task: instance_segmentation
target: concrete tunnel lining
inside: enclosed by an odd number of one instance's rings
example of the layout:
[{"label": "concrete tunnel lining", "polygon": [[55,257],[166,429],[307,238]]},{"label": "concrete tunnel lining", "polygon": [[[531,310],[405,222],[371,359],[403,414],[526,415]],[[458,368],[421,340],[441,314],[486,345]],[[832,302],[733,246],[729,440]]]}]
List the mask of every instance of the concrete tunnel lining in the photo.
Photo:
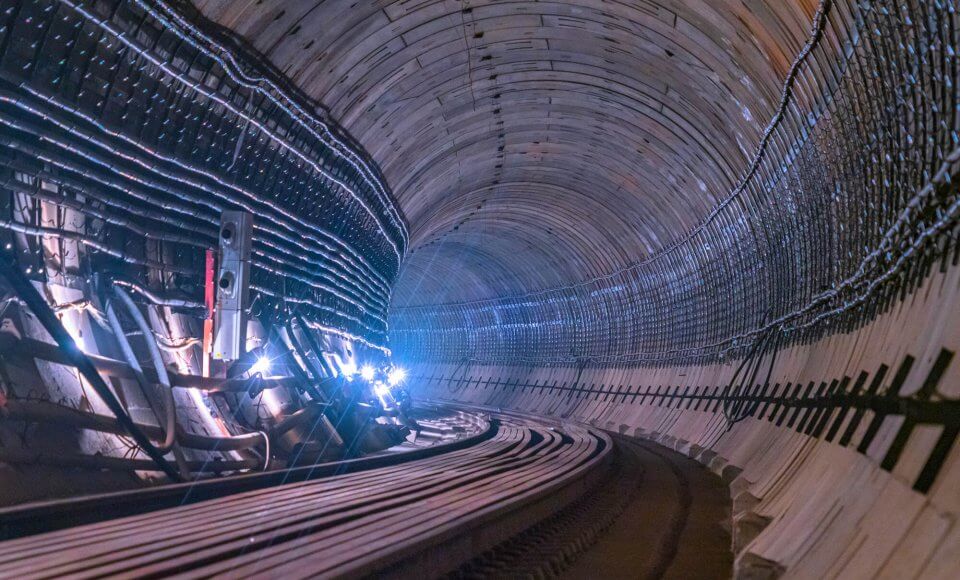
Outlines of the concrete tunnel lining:
[{"label": "concrete tunnel lining", "polygon": [[[895,171],[902,180],[871,189],[877,178],[855,167],[901,139],[870,125],[869,107],[889,108],[910,85],[902,66],[872,57],[882,44],[863,32],[873,26],[897,27],[872,9],[856,9],[846,3],[757,3],[747,6],[674,2],[637,4],[499,3],[370,6],[361,10],[307,3],[291,5],[198,3],[205,16],[235,29],[345,124],[384,169],[413,231],[410,254],[392,295],[391,338],[408,357],[448,361],[474,357],[489,361],[570,365],[586,359],[602,364],[657,364],[740,355],[774,321],[812,327],[809,320],[861,297],[851,288],[864,286],[863,267],[882,272],[870,255],[884,226],[851,232],[851,220],[887,196],[908,196],[925,185],[923,178],[909,182],[910,162]],[[476,334],[482,348],[452,341],[440,348],[425,343],[423,335],[453,330],[433,324],[430,305],[443,305],[447,317],[459,317],[456,335]],[[882,75],[869,99],[857,90],[870,75]],[[313,32],[312,24],[336,13],[338,25]],[[918,147],[922,123],[904,127]],[[732,308],[717,308],[716,296],[735,296]],[[811,333],[796,329],[789,340],[805,340]],[[930,84],[946,72],[927,68]],[[575,326],[584,344],[572,345]]]},{"label": "concrete tunnel lining", "polygon": [[[499,413],[521,412],[653,441],[697,460],[720,477],[730,494],[732,547],[737,577],[953,577],[960,569],[960,495],[960,421],[958,217],[957,14],[953,2],[817,0],[458,1],[228,0],[5,1],[0,12],[0,170],[9,218],[1,226],[22,265],[90,353],[108,358],[118,351],[95,317],[103,280],[86,272],[117,272],[133,285],[178,377],[198,373],[199,357],[178,350],[202,332],[204,249],[216,244],[219,210],[238,206],[256,213],[252,283],[256,349],[277,337],[301,339],[295,364],[316,349],[336,356],[303,365],[348,365],[389,355],[407,366],[414,396]],[[18,488],[4,504],[77,489],[138,487],[138,477],[62,475],[56,455],[111,457],[122,438],[77,375],[41,361],[3,376],[0,406],[20,410],[24,436],[0,424],[0,480]],[[268,389],[267,411],[240,396],[178,391],[175,401],[189,425],[211,435],[272,428],[316,402],[293,391]],[[97,416],[102,433],[62,426],[48,433],[29,431],[36,399]],[[21,302],[12,299],[3,342],[46,336]],[[257,461],[240,451],[190,450],[184,466],[221,460],[247,470]],[[126,372],[118,382],[137,421],[154,421],[149,398],[131,389]],[[149,292],[189,307],[163,310]],[[85,58],[86,74],[57,76]],[[46,51],[63,59],[43,66]]]}]

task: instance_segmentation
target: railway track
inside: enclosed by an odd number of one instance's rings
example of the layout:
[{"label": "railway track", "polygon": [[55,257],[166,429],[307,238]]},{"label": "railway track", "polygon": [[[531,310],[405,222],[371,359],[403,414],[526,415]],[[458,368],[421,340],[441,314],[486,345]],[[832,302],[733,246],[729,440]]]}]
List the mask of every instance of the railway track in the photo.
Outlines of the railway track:
[{"label": "railway track", "polygon": [[643,579],[730,578],[733,574],[733,556],[730,550],[730,535],[724,524],[730,518],[728,491],[719,479],[690,458],[652,442],[615,434],[612,468],[599,485],[567,508],[473,559],[445,576],[443,580],[478,580],[488,578],[630,578]]},{"label": "railway track", "polygon": [[[22,578],[77,577],[155,577],[173,575],[190,578],[218,576],[243,577],[353,577],[372,574],[405,577],[442,573],[507,540],[575,502],[606,476],[614,446],[603,432],[576,425],[549,425],[523,416],[496,415],[482,434],[452,444],[368,459],[382,464],[368,465],[361,471],[316,478],[298,470],[295,483],[277,483],[275,473],[206,483],[198,501],[169,507],[185,490],[149,490],[125,494],[119,511],[145,497],[161,508],[0,542],[0,576]],[[69,501],[54,505],[26,507],[18,512],[22,522],[32,508],[52,518],[68,509]],[[101,497],[95,508],[73,508],[73,518],[110,511]]]},{"label": "railway track", "polygon": [[282,470],[252,473],[219,479],[202,480],[138,490],[117,492],[64,499],[46,500],[9,508],[0,508],[0,541],[91,523],[219,498],[233,494],[396,465],[470,447],[492,437],[497,431],[497,421],[484,414],[439,407],[421,410],[418,414],[430,427],[424,427],[425,436],[382,452],[354,459],[296,467]]}]

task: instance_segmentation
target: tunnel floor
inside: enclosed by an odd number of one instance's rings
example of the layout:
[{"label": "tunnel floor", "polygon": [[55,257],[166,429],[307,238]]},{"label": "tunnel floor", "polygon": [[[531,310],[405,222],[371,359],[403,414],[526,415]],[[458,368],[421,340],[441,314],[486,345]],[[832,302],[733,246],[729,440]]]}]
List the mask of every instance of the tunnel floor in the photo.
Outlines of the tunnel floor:
[{"label": "tunnel floor", "polygon": [[718,477],[696,461],[658,444],[621,436],[613,436],[617,448],[610,474],[587,495],[557,514],[467,563],[447,578],[535,577],[582,578],[650,578],[707,579],[733,577],[733,563],[729,530],[730,508],[729,492]]},{"label": "tunnel floor", "polygon": [[564,574],[563,578],[729,578],[732,574],[732,559],[729,533],[722,523],[729,520],[730,501],[727,490],[718,477],[690,458],[656,444],[620,438],[617,444],[638,463],[641,470],[631,502],[609,530]]}]

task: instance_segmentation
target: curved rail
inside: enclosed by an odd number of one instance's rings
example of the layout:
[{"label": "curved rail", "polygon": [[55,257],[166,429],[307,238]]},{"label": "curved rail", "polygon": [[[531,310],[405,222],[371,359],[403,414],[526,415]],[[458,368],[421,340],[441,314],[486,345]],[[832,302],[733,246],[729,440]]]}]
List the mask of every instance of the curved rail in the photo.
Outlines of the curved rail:
[{"label": "curved rail", "polygon": [[[474,446],[496,436],[499,424],[480,414],[459,412],[449,419],[472,424],[471,428],[461,436],[440,441],[431,441],[432,445],[408,445],[406,451],[372,455],[351,459],[290,468],[282,470],[244,474],[224,478],[166,485],[144,489],[114,492],[72,498],[41,501],[0,509],[0,546],[4,545],[1,541],[87,524],[220,498],[235,494],[351,473],[392,466]],[[230,461],[210,461],[203,465],[203,469],[221,471],[238,468]],[[0,453],[0,462],[7,461],[4,453]]]},{"label": "curved rail", "polygon": [[494,436],[473,445],[419,460],[323,479],[257,489],[206,501],[37,535],[0,543],[0,570],[19,578],[182,575],[188,577],[273,575],[287,577],[315,576],[335,577],[374,573],[389,569],[391,574],[443,572],[525,529],[579,497],[598,481],[609,461],[612,444],[604,433],[577,426],[555,427],[525,419],[502,416]]}]

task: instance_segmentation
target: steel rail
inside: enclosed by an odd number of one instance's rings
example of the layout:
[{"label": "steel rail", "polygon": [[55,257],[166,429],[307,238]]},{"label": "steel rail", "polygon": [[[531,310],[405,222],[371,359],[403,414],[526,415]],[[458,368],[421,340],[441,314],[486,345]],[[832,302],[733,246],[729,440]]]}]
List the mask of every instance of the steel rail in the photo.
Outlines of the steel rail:
[{"label": "steel rail", "polygon": [[[311,498],[319,494],[332,494],[351,485],[370,485],[383,484],[387,478],[401,477],[410,471],[411,465],[393,460],[394,465],[372,471],[361,471],[344,475],[337,470],[323,475],[342,475],[335,480],[321,482],[321,485],[309,485],[310,481],[290,484],[280,491],[269,485],[230,497],[226,496],[186,508],[186,503],[172,505],[176,508],[162,512],[127,518],[123,522],[106,519],[102,522],[86,526],[85,540],[93,543],[115,539],[164,522],[176,522],[185,509],[194,514],[213,517],[238,499],[249,500],[255,502],[269,501],[282,514],[282,510],[295,509],[300,501]],[[68,529],[34,538],[24,538],[5,543],[10,546],[30,546],[33,553],[38,555],[53,551],[62,539],[71,536]],[[467,447],[448,446],[440,456],[418,462],[420,468],[427,465],[454,467],[461,463]],[[471,454],[484,453],[510,436],[513,430],[509,428],[497,429],[494,436],[477,444]],[[216,482],[219,488],[236,478]],[[143,496],[143,492],[127,493],[124,497],[132,495]],[[408,459],[414,456],[411,452],[401,456]],[[343,462],[338,462],[329,466],[342,467]],[[191,489],[190,497],[195,495]],[[190,531],[186,527],[181,531]]]},{"label": "steel rail", "polygon": [[[576,499],[595,484],[609,461],[612,441],[603,433],[575,425],[556,426],[504,414],[480,434],[465,441],[403,453],[293,470],[278,480],[278,474],[257,474],[204,483],[198,493],[184,485],[80,500],[85,509],[111,510],[150,496],[149,502],[165,504],[163,509],[12,540],[0,543],[0,564],[7,573],[23,577],[128,575],[243,576],[270,574],[331,577],[352,576],[384,570],[421,569],[427,549],[433,571],[450,570],[480,551],[507,539]],[[63,515],[72,502],[61,502],[18,510],[0,510],[0,521],[15,515]],[[477,424],[477,414],[457,412],[458,423]],[[192,500],[166,508],[186,491]],[[339,475],[318,480],[319,474]]]},{"label": "steel rail", "polygon": [[169,485],[141,490],[117,492],[67,499],[42,501],[0,510],[0,540],[9,540],[77,525],[103,521],[112,518],[146,513],[160,509],[191,505],[196,503],[241,493],[270,493],[271,488],[285,484],[295,484],[335,475],[357,474],[373,469],[384,470],[401,468],[404,463],[416,460],[425,460],[440,455],[451,456],[461,450],[479,446],[497,436],[499,432],[498,423],[478,416],[476,433],[449,443],[417,449],[400,454],[374,455],[360,458],[293,468],[287,470],[248,474],[225,479]]}]

